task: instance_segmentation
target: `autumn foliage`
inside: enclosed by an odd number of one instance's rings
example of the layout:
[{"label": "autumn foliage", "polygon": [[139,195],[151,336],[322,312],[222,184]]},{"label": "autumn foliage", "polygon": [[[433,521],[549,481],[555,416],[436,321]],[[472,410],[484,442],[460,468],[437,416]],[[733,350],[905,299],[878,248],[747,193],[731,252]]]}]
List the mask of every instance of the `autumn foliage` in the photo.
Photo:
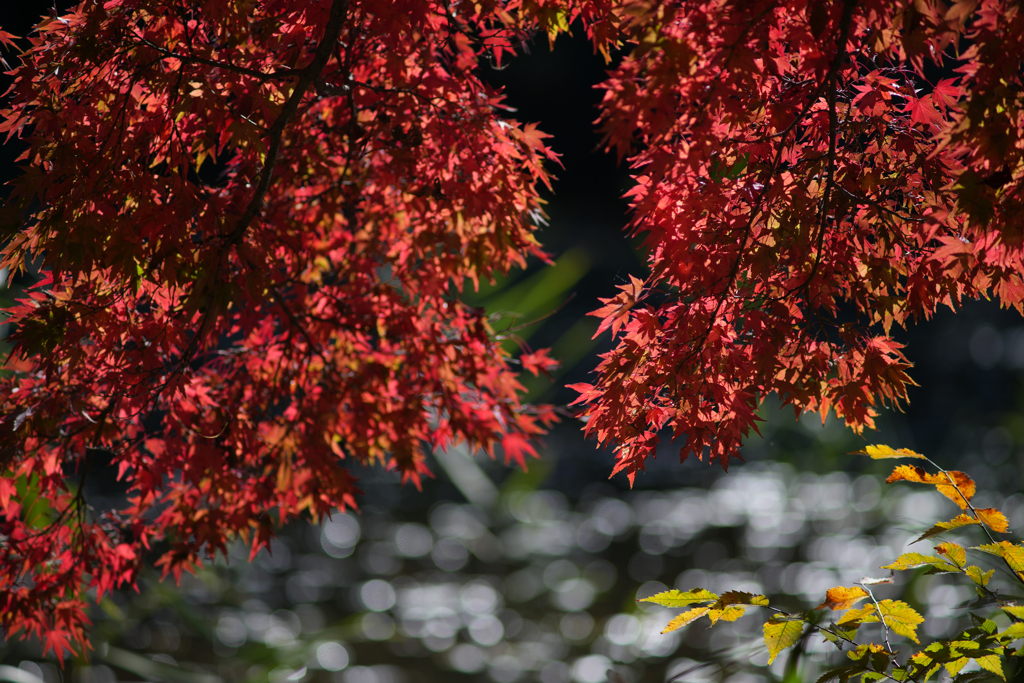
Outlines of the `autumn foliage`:
[{"label": "autumn foliage", "polygon": [[[261,549],[278,523],[354,505],[357,489],[344,461],[382,462],[415,483],[426,474],[423,451],[462,442],[521,463],[554,415],[550,407],[521,405],[515,365],[537,373],[553,365],[543,352],[510,359],[483,313],[460,301],[461,290],[544,255],[533,233],[543,217],[538,191],[554,158],[538,128],[513,121],[477,70],[482,57],[499,63],[533,32],[555,37],[578,20],[603,55],[626,54],[608,76],[599,124],[612,148],[635,169],[632,230],[646,234],[651,269],[596,311],[616,339],[593,384],[577,385],[589,433],[618,450],[618,469],[633,478],[669,426],[689,453],[727,463],[754,424],[757,405],[772,391],[799,410],[834,411],[856,429],[871,425],[879,405],[904,399],[908,365],[889,330],[979,294],[1021,309],[1024,14],[1010,0],[741,2],[313,0],[110,0],[45,20],[25,44],[0,31],[0,40],[17,59],[0,130],[28,147],[3,211],[5,268],[38,268],[44,276],[8,314],[17,331],[0,390],[0,620],[7,633],[35,633],[58,653],[84,639],[86,601],[134,580],[146,553],[176,577],[241,534]],[[90,469],[109,459],[127,491],[121,509],[93,510],[81,494]]]},{"label": "autumn foliage", "polygon": [[[731,590],[719,595],[701,588],[665,591],[642,600],[668,607],[693,607],[671,619],[663,632],[671,632],[706,616],[712,623],[737,621],[750,608],[764,608],[772,612],[762,628],[770,664],[787,648],[793,648],[810,635],[819,635],[848,655],[818,678],[818,683],[831,681],[869,683],[882,680],[923,683],[944,673],[959,683],[1007,678],[1007,657],[1024,655],[1024,607],[1003,588],[992,582],[996,569],[985,570],[967,560],[984,561],[985,555],[998,557],[1015,590],[1024,585],[1024,545],[994,537],[1008,532],[1008,520],[998,509],[979,509],[971,502],[977,489],[973,480],[963,472],[944,470],[924,456],[908,449],[893,449],[887,446],[870,446],[860,453],[876,459],[909,458],[924,460],[938,471],[931,473],[920,467],[899,465],[886,481],[930,484],[965,511],[950,523],[939,523],[912,543],[964,527],[979,528],[990,543],[969,547],[948,540],[934,546],[934,555],[908,551],[880,569],[890,569],[889,576],[880,578],[863,577],[857,585],[828,588],[822,603],[803,613],[771,606],[765,596]],[[924,568],[930,574],[945,574],[969,581],[979,599],[970,605],[969,626],[950,640],[935,639],[915,652],[901,651],[896,636],[921,646],[918,628],[926,619],[904,600],[878,599],[873,592],[877,587],[894,583],[894,573]],[[878,623],[880,631],[865,637],[860,629]],[[1002,629],[996,619],[1012,622]]]},{"label": "autumn foliage", "polygon": [[[353,506],[358,491],[344,461],[381,462],[416,483],[425,474],[424,449],[463,442],[521,463],[552,412],[520,405],[515,373],[481,311],[460,303],[460,288],[543,255],[532,232],[542,214],[536,184],[547,179],[540,162],[551,157],[538,131],[501,116],[501,99],[473,73],[479,54],[512,20],[496,6],[450,10],[443,3],[317,1],[192,3],[133,0],[84,4],[72,15],[43,21],[23,56],[0,130],[29,144],[7,210],[8,239],[3,264],[14,269],[40,258],[45,276],[9,314],[19,330],[0,392],[4,474],[0,481],[0,625],[38,635],[58,653],[83,637],[86,600],[133,581],[144,553],[157,551],[159,566],[176,577],[241,534],[258,552],[279,522]],[[92,467],[106,454],[128,491],[124,509],[94,510],[79,495]]]}]

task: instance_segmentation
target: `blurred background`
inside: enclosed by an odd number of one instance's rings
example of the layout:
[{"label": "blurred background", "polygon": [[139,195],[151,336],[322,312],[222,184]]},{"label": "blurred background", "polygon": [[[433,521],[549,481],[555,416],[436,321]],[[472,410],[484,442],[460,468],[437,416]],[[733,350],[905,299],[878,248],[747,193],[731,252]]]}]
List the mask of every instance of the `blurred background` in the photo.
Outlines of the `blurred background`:
[{"label": "blurred background", "polygon": [[[873,442],[917,449],[948,468],[962,468],[979,482],[978,505],[1000,507],[1017,530],[1024,522],[1024,320],[988,302],[976,302],[899,334],[915,366],[909,407],[883,414],[878,432],[856,437],[834,420],[799,419],[769,401],[761,412],[765,422],[728,473],[697,461],[680,462],[669,444],[630,490],[624,478],[608,479],[613,457],[583,439],[579,423],[567,419],[550,434],[527,472],[457,450],[434,455],[433,478],[419,491],[378,469],[356,468],[365,494],[359,514],[338,514],[319,525],[293,524],[251,564],[242,546],[176,585],[147,572],[136,591],[106,597],[94,610],[93,653],[55,665],[33,641],[0,640],[0,679],[22,683],[109,683],[144,680],[207,683],[417,683],[421,682],[660,683],[682,673],[681,681],[745,683],[808,680],[843,655],[813,636],[768,667],[757,613],[709,631],[701,621],[666,636],[659,633],[675,612],[636,601],[668,588],[752,591],[770,596],[773,605],[796,611],[820,604],[826,588],[877,575],[923,530],[958,510],[931,490],[882,483],[891,467],[849,453]],[[554,268],[537,264],[466,298],[511,323],[539,321],[519,333],[534,348],[550,346],[564,366],[554,378],[530,381],[531,399],[565,405],[576,396],[563,385],[587,379],[609,338],[592,339],[598,320],[585,314],[645,266],[638,240],[623,233],[629,175],[602,151],[591,127],[606,66],[580,35],[560,38],[553,52],[543,37],[505,68],[488,70],[487,78],[506,93],[512,119],[540,123],[562,160],[541,239],[556,260]],[[954,629],[972,596],[965,587],[942,578],[910,573],[876,592],[881,597],[902,597],[928,616],[929,637]],[[28,3],[0,15],[0,28],[23,36],[45,5]],[[5,179],[14,173],[15,146],[0,147]],[[100,508],[106,491],[97,487],[88,497]]]}]

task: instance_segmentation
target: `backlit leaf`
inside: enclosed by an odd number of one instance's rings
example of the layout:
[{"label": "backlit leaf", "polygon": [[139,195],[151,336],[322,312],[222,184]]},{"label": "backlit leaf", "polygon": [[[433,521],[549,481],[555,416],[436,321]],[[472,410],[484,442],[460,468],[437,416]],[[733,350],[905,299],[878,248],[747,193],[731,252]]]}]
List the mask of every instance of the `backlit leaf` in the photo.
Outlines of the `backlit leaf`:
[{"label": "backlit leaf", "polygon": [[935,485],[938,491],[958,505],[962,509],[966,509],[976,490],[975,482],[963,472],[955,471],[949,471],[932,474],[927,472],[922,468],[912,465],[899,465],[886,480],[886,484],[901,481],[930,484]]},{"label": "backlit leaf", "polygon": [[1013,571],[1018,572],[1024,571],[1024,547],[1019,545],[1015,545],[1007,541],[1000,541],[1000,542],[978,546],[977,549],[990,554],[1002,557]]},{"label": "backlit leaf", "polygon": [[710,607],[698,607],[680,614],[671,620],[662,632],[662,634],[668,633],[676,630],[694,621],[704,615],[709,611]]},{"label": "backlit leaf", "polygon": [[764,641],[769,651],[769,665],[773,662],[777,655],[783,650],[796,644],[799,640],[803,632],[804,625],[803,621],[789,620],[777,617],[772,617],[763,626]]},{"label": "backlit leaf", "polygon": [[914,543],[936,536],[947,531],[967,526],[980,524],[979,520],[962,513],[949,522],[939,522],[914,541]]},{"label": "backlit leaf", "polygon": [[877,614],[876,606],[872,603],[864,606],[860,608],[851,610],[847,612],[838,620],[837,624],[843,624],[856,622],[869,623],[879,621]]},{"label": "backlit leaf", "polygon": [[986,586],[990,580],[994,573],[994,570],[983,571],[979,567],[972,565],[965,568],[965,572],[970,579],[976,584],[980,586]]},{"label": "backlit leaf", "polygon": [[[1016,618],[1024,620],[1024,605],[1000,605],[1001,609]],[[1024,626],[1024,623],[1014,624],[1017,625]]]},{"label": "backlit leaf", "polygon": [[848,609],[858,602],[870,596],[861,586],[854,586],[852,587],[837,587],[828,589],[826,593],[826,597],[824,602],[814,609],[830,608],[836,611],[840,611]]},{"label": "backlit leaf", "polygon": [[891,630],[899,635],[909,638],[915,642],[919,642],[916,633],[917,625],[923,622],[924,618],[906,603],[901,601],[887,599],[879,602],[878,609],[883,618],[884,622]]},{"label": "backlit leaf", "polygon": [[900,555],[894,563],[880,567],[884,569],[907,570],[923,566],[944,564],[943,560],[939,558],[911,552]]},{"label": "backlit leaf", "polygon": [[987,671],[995,674],[1005,681],[1005,676],[1002,669],[1001,659],[998,655],[992,654],[981,657],[974,658],[978,665]]},{"label": "backlit leaf", "polygon": [[649,602],[668,607],[680,607],[695,603],[715,601],[719,599],[718,595],[701,588],[696,588],[685,592],[673,589],[659,593],[649,597],[640,599],[641,602]]},{"label": "backlit leaf", "polygon": [[871,445],[860,451],[855,452],[855,454],[867,455],[873,459],[911,458],[926,459],[925,456],[909,449],[904,448],[894,449],[887,445]]},{"label": "backlit leaf", "polygon": [[1001,533],[1005,533],[1009,527],[1009,520],[999,511],[992,508],[985,508],[983,509],[976,509],[977,515],[984,524],[994,531]]},{"label": "backlit leaf", "polygon": [[964,548],[956,543],[947,542],[939,544],[935,548],[936,552],[946,556],[952,563],[959,567],[963,567],[966,562],[966,552]]},{"label": "backlit leaf", "polygon": [[745,614],[745,608],[739,605],[731,605],[720,609],[712,608],[708,611],[708,616],[713,624],[717,623],[719,620],[728,622],[735,621]]}]

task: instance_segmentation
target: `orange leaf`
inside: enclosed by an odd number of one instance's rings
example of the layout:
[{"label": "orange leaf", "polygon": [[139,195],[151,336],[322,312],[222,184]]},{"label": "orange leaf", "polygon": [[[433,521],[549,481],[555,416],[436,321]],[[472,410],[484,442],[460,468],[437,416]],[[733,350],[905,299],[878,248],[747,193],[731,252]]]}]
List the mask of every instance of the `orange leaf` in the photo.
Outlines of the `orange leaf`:
[{"label": "orange leaf", "polygon": [[987,526],[994,531],[1001,533],[1006,533],[1009,525],[1008,519],[1000,512],[993,508],[976,509],[977,517]]},{"label": "orange leaf", "polygon": [[934,484],[940,493],[959,505],[962,509],[966,509],[976,490],[975,482],[965,473],[957,471],[949,471],[932,474],[927,472],[922,468],[912,465],[899,465],[887,479],[885,483],[892,483],[898,481],[906,481],[916,483]]},{"label": "orange leaf", "polygon": [[839,611],[848,609],[861,600],[870,596],[863,588],[856,586],[853,587],[837,587],[828,589],[826,593],[826,598],[824,602],[814,609],[820,609],[828,607],[835,611]]}]

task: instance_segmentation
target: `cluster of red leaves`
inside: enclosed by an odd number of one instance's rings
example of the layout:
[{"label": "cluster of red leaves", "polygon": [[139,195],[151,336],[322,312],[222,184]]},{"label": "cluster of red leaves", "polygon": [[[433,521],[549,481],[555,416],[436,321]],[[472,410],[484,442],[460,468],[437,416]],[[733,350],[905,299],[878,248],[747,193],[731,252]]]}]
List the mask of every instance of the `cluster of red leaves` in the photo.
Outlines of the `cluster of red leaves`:
[{"label": "cluster of red leaves", "polygon": [[[355,505],[356,484],[344,461],[380,462],[417,484],[426,471],[423,450],[462,442],[521,463],[554,415],[550,408],[520,405],[521,387],[482,312],[459,302],[461,287],[543,256],[533,233],[542,211],[536,184],[548,181],[541,162],[554,158],[535,129],[502,117],[501,100],[474,72],[483,51],[509,50],[522,34],[503,2],[453,3],[412,0],[110,0],[84,3],[70,15],[43,21],[29,41],[0,121],[0,131],[27,143],[23,172],[4,208],[4,267],[40,266],[46,277],[9,314],[18,331],[0,391],[0,620],[7,635],[36,634],[59,656],[75,642],[84,645],[85,603],[134,580],[146,553],[176,578],[241,535],[258,552],[279,522]],[[122,509],[95,510],[81,493],[90,468],[110,457],[127,494]],[[523,363],[533,373],[551,366],[541,353]]]},{"label": "cluster of red leaves", "polygon": [[799,0],[623,1],[610,14],[631,50],[607,80],[601,120],[609,148],[630,156],[636,183],[631,195],[634,232],[646,233],[651,272],[646,281],[634,280],[596,313],[617,337],[614,349],[602,358],[596,383],[577,385],[589,432],[617,448],[617,469],[634,478],[668,426],[685,441],[680,451],[727,464],[755,423],[761,400],[773,391],[797,411],[834,412],[856,430],[871,426],[879,405],[905,400],[909,365],[890,335],[891,327],[930,316],[940,304],[955,307],[966,298],[995,296],[1004,305],[1021,309],[1024,287],[1024,9],[1010,0]]}]

